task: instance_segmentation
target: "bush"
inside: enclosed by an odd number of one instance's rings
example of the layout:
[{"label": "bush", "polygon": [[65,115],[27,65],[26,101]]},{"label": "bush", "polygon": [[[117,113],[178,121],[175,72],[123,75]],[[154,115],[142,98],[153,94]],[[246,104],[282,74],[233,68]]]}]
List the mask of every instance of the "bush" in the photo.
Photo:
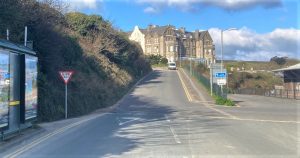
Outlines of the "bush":
[{"label": "bush", "polygon": [[224,105],[226,103],[226,99],[222,98],[223,97],[216,96],[216,104],[219,105]]},{"label": "bush", "polygon": [[285,57],[280,57],[274,56],[276,57],[272,57],[270,60],[272,63],[272,61],[278,64],[279,65],[283,65],[287,62],[287,58]]},{"label": "bush", "polygon": [[145,59],[142,53],[142,49],[122,36],[117,31],[112,28],[110,23],[104,20],[101,16],[87,15],[80,13],[75,13],[63,14],[47,3],[49,1],[23,0],[4,0],[5,4],[0,2],[0,34],[8,28],[12,30],[10,40],[17,43],[23,40],[24,26],[28,26],[28,39],[34,41],[34,49],[37,53],[39,59],[38,72],[38,121],[52,121],[64,118],[64,83],[59,79],[58,70],[71,69],[76,71],[68,86],[69,90],[69,116],[72,117],[83,115],[97,109],[112,105],[125,94],[134,83],[141,77],[151,71],[150,65]]},{"label": "bush", "polygon": [[235,106],[235,104],[232,100],[228,99],[227,99],[225,103],[225,105],[230,106]]},{"label": "bush", "polygon": [[167,64],[168,63],[168,59],[166,58],[162,58],[160,62],[162,64]]},{"label": "bush", "polygon": [[218,96],[216,96],[215,99],[217,105],[222,105],[231,106],[235,106],[235,104],[232,100],[228,99]]},{"label": "bush", "polygon": [[166,66],[168,62],[168,59],[163,57],[160,55],[150,55],[148,56],[147,57],[147,58],[149,61],[151,65],[165,65]]}]

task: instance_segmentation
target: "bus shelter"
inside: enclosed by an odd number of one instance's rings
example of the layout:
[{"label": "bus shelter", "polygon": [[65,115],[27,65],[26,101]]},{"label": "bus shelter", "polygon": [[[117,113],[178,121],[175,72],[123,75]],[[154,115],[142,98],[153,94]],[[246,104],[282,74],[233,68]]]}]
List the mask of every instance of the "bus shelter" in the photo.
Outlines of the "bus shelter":
[{"label": "bus shelter", "polygon": [[37,116],[37,100],[38,96],[37,85],[37,77],[38,71],[37,69],[38,59],[35,52],[33,50],[22,45],[16,44],[6,40],[0,40],[0,126],[1,138],[4,139],[5,137],[18,132],[23,129],[30,127]]}]

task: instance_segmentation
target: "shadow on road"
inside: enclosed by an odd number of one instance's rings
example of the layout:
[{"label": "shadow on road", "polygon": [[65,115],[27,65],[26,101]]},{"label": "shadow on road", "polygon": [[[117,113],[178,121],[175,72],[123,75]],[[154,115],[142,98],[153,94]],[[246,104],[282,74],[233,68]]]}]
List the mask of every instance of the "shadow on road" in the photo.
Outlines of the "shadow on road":
[{"label": "shadow on road", "polygon": [[[117,108],[106,114],[81,125],[79,128],[75,128],[68,131],[62,136],[53,138],[46,146],[43,146],[45,150],[38,149],[29,155],[48,157],[106,157],[123,156],[129,154],[142,154],[138,149],[144,150],[143,154],[147,154],[149,151],[147,147],[161,149],[167,146],[170,153],[175,154],[178,149],[187,148],[189,144],[200,143],[204,140],[204,133],[212,133],[226,125],[224,123],[214,119],[210,119],[206,116],[217,116],[218,114],[206,108],[201,109],[201,106],[187,102],[179,100],[162,103],[158,99],[143,94],[137,95],[135,91],[146,88],[151,84],[163,83],[162,77],[171,77],[166,73],[156,70],[139,84],[136,90],[127,95]],[[170,97],[176,99],[176,93],[171,87],[170,91],[175,93]],[[155,88],[154,84],[150,86]]]}]

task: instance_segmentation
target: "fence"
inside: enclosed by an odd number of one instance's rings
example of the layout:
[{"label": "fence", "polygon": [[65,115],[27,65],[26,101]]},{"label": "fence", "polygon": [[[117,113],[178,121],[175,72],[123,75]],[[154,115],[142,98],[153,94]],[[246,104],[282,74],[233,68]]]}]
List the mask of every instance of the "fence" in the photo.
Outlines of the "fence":
[{"label": "fence", "polygon": [[251,88],[241,88],[243,89],[239,89],[233,90],[233,93],[238,94],[258,95],[273,97],[283,98],[294,99],[300,99],[300,90],[293,90],[275,89],[269,89]]},{"label": "fence", "polygon": [[[210,93],[210,79],[209,79],[203,75],[202,74],[199,70],[197,70],[196,66],[194,64],[193,62],[193,66],[187,65],[187,64],[182,67],[188,72],[192,73],[192,76],[196,78]],[[223,95],[222,92],[221,87],[218,85],[214,83],[212,85],[212,90],[213,94],[224,98],[227,98],[227,93],[228,91],[226,87],[224,85],[223,90]],[[192,68],[191,70],[189,69]]]}]

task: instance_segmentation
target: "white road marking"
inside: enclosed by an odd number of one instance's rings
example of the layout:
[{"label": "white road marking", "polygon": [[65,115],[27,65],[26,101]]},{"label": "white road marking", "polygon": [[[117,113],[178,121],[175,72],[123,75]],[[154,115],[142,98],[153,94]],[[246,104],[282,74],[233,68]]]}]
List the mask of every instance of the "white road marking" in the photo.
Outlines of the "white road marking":
[{"label": "white road marking", "polygon": [[[171,132],[176,143],[180,144],[181,142],[179,138],[178,137],[178,136],[174,130],[171,126],[172,125],[168,125]],[[171,122],[171,121],[167,115],[165,115],[166,120],[167,122]]]},{"label": "white road marking", "polygon": [[141,118],[129,117],[125,117],[121,119],[125,119],[129,121],[121,122],[119,118],[118,117],[119,125],[119,126],[132,122],[140,119]]},{"label": "white road marking", "polygon": [[173,135],[174,139],[176,143],[180,144],[181,142],[178,137],[177,135],[171,126],[169,126],[169,128],[170,130]]},{"label": "white road marking", "polygon": [[166,114],[165,117],[167,122],[171,122],[171,121]]},{"label": "white road marking", "polygon": [[235,149],[235,147],[231,145],[226,145],[225,147],[229,148],[230,149]]},{"label": "white road marking", "polygon": [[256,119],[250,119],[244,118],[246,119],[242,118],[232,118],[217,116],[208,116],[209,118],[220,119],[236,120],[241,121],[247,121],[260,122],[264,122],[279,123],[287,123],[300,124],[300,122],[296,121],[288,121],[276,120],[272,120]]}]

